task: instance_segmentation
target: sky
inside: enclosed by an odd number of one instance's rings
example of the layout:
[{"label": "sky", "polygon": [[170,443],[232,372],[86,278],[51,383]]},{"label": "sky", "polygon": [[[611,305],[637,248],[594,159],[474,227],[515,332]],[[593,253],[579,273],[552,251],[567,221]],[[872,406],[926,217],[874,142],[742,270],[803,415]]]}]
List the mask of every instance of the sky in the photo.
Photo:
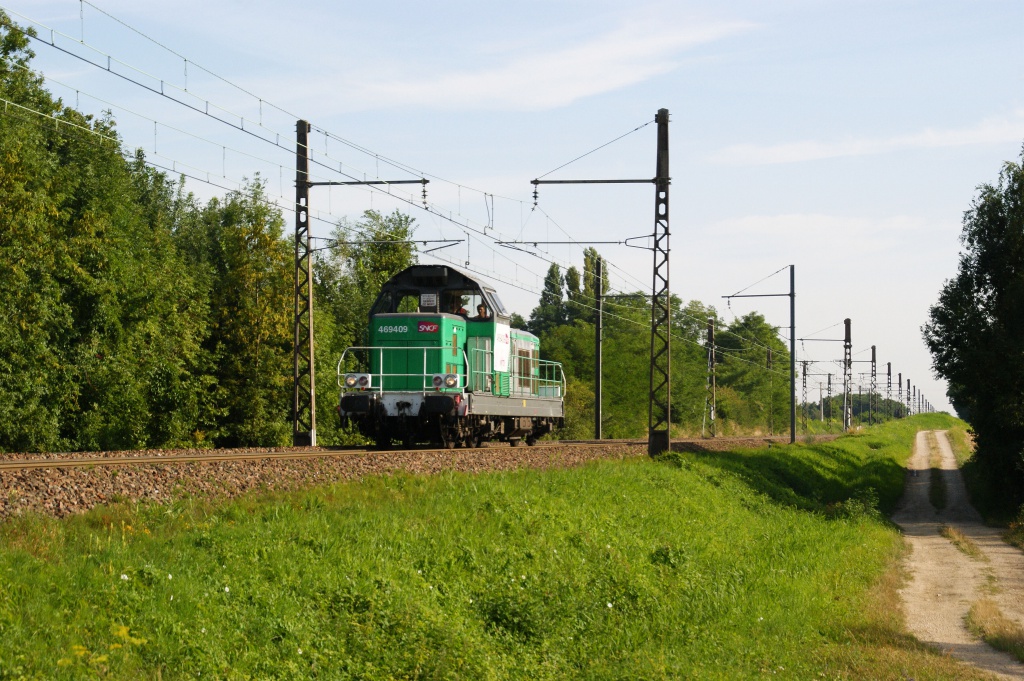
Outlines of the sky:
[{"label": "sky", "polygon": [[[429,212],[422,210],[420,187],[311,189],[312,234],[326,238],[339,218],[357,219],[366,209],[407,212],[417,220],[416,239],[462,239],[420,260],[441,258],[491,276],[509,307],[528,317],[550,263],[581,268],[583,246],[653,233],[653,189],[650,185],[542,186],[534,209],[531,179],[644,179],[655,172],[656,110],[670,111],[671,292],[716,307],[727,322],[755,309],[788,334],[789,302],[786,298],[722,299],[781,270],[746,293],[788,293],[788,265],[795,265],[797,337],[842,338],[842,319],[851,318],[855,375],[869,370],[870,347],[875,344],[883,392],[887,365],[917,386],[936,408],[949,410],[945,383],[933,377],[920,329],[944,282],[956,273],[962,220],[981,184],[996,182],[1003,163],[1020,160],[1024,134],[1024,3],[1014,0],[793,0],[657,1],[393,2],[389,3],[150,0],[0,0],[17,23],[37,26],[36,65],[55,94],[89,114],[111,110],[126,146],[143,150],[150,161],[189,175],[185,186],[204,200],[259,174],[271,195],[287,205],[294,200],[294,134],[296,118],[312,122],[313,180],[428,178]],[[653,258],[649,250],[600,243],[616,291],[650,290]],[[798,360],[810,360],[808,399],[816,399],[819,374],[840,374],[841,344],[805,342],[797,346]],[[497,241],[529,241],[520,252]]]}]

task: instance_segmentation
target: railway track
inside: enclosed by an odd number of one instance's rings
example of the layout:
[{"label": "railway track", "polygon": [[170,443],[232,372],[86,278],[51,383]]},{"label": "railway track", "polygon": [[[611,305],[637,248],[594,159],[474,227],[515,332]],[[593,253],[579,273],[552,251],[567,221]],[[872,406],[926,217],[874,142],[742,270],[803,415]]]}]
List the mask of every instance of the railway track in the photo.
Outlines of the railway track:
[{"label": "railway track", "polygon": [[[438,454],[454,451],[442,448],[427,448],[382,450],[364,447],[341,449],[294,449],[271,451],[248,451],[215,450],[207,453],[132,455],[112,455],[103,453],[55,458],[51,455],[0,460],[0,471],[79,468],[142,465],[168,465],[194,463],[240,462],[266,460],[293,460],[359,456],[371,453],[382,454],[391,452],[397,454]],[[731,446],[762,446],[767,442],[783,442],[789,439],[784,436],[771,437],[696,439],[673,440],[673,444],[686,448],[722,449]],[[646,445],[645,439],[606,439],[600,440],[550,441],[538,442],[532,449],[546,449],[572,447],[595,447],[621,445]],[[484,451],[490,449],[506,451],[510,449],[501,445],[492,445],[473,450],[461,449],[457,451]]]}]

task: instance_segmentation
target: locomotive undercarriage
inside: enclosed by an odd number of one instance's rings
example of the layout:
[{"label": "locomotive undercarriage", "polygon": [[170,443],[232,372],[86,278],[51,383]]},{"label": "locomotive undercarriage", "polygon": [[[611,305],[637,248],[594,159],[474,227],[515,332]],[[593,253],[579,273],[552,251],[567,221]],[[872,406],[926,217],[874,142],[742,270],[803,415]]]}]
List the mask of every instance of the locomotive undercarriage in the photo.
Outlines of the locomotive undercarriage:
[{"label": "locomotive undercarriage", "polygon": [[419,444],[429,444],[450,449],[457,447],[478,447],[485,441],[505,441],[514,447],[524,442],[532,447],[540,437],[561,426],[561,418],[466,414],[460,409],[461,397],[443,394],[426,396],[414,413],[411,403],[397,402],[397,413],[390,413],[377,394],[362,393],[342,400],[342,419],[353,423],[363,435],[373,440],[378,449],[388,449],[396,441],[406,448]]}]

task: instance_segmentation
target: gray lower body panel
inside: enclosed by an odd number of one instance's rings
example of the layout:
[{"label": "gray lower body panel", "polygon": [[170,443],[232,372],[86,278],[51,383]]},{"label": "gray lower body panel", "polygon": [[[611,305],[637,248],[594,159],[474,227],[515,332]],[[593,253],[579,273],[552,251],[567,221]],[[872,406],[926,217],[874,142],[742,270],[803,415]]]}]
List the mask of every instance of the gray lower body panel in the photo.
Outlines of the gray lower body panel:
[{"label": "gray lower body panel", "polygon": [[560,418],[564,416],[563,401],[559,398],[553,398],[521,396],[502,397],[486,394],[472,393],[470,399],[468,414],[503,416],[516,416]]}]

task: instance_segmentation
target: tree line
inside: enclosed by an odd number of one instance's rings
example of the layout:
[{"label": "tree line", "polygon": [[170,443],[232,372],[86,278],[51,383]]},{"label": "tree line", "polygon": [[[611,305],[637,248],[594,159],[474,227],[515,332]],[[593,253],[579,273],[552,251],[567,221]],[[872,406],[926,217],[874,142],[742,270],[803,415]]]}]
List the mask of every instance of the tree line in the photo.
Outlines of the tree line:
[{"label": "tree line", "polygon": [[922,331],[932,356],[935,373],[948,381],[948,397],[959,415],[971,424],[976,439],[976,452],[967,474],[979,475],[1003,509],[1019,507],[1024,501],[1024,322],[1024,150],[1020,162],[1005,162],[996,182],[982,184],[964,216],[959,267],[954,277],[946,281]]}]

